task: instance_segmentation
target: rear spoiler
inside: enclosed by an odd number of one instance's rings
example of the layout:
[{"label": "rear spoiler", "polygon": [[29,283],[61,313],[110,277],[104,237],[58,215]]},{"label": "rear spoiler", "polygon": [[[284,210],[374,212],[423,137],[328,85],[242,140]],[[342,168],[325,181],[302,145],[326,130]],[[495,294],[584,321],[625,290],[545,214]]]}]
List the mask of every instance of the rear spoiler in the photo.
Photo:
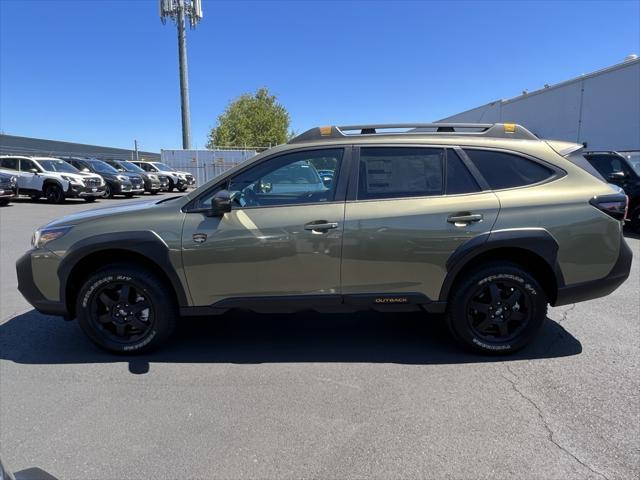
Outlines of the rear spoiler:
[{"label": "rear spoiler", "polygon": [[561,156],[565,157],[580,150],[584,148],[584,145],[571,142],[556,140],[544,140],[548,145]]}]

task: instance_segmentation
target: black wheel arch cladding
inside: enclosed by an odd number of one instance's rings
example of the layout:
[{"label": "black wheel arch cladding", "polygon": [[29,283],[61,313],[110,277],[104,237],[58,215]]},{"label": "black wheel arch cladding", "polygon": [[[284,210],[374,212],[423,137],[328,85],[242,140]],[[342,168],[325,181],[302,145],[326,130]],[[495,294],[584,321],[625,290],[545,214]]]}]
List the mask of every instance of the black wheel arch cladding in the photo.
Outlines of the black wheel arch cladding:
[{"label": "black wheel arch cladding", "polygon": [[[84,238],[71,246],[58,267],[58,273],[60,289],[60,299],[63,304],[68,304],[67,293],[68,283],[75,267],[90,255],[98,253],[102,251],[117,250],[129,252],[143,257],[162,271],[168,279],[175,294],[179,306],[187,306],[188,302],[186,293],[175,269],[170,260],[168,246],[151,231],[131,231],[129,232],[118,232],[105,234]],[[118,258],[113,258],[114,262],[118,262]]]},{"label": "black wheel arch cladding", "polygon": [[468,264],[481,255],[502,249],[514,249],[525,250],[543,259],[555,277],[556,287],[560,288],[564,286],[564,279],[557,260],[558,248],[557,242],[546,230],[537,228],[499,230],[480,234],[470,239],[458,247],[446,262],[447,273],[441,289],[439,300],[446,301],[459,274]]}]

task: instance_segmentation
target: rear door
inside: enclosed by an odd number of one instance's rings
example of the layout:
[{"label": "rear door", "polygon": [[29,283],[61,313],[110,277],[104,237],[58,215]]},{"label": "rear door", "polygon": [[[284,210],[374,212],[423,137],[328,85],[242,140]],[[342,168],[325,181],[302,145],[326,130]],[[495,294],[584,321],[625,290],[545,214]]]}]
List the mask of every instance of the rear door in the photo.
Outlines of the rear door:
[{"label": "rear door", "polygon": [[416,293],[437,301],[446,273],[446,262],[456,248],[471,238],[490,231],[497,217],[500,205],[495,194],[482,189],[467,167],[471,164],[458,149],[450,148],[415,146],[363,146],[355,149],[355,168],[351,180],[345,212],[342,270],[342,290],[345,295],[372,294],[371,301],[379,302],[379,294]]},{"label": "rear door", "polygon": [[[43,180],[39,174],[43,171],[35,162],[29,159],[20,159],[20,168],[21,172],[20,177],[21,184],[18,187],[30,190],[38,191],[42,190]],[[33,173],[34,170],[40,173]]]}]

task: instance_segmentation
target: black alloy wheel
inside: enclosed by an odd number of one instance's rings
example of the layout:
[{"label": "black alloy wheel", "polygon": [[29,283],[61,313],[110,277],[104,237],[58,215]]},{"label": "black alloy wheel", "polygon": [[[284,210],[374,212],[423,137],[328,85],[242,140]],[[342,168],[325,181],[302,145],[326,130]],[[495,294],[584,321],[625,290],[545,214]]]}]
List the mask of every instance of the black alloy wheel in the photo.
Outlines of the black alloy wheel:
[{"label": "black alloy wheel", "polygon": [[506,341],[515,337],[529,323],[531,311],[529,298],[518,283],[507,279],[492,280],[478,287],[475,293],[467,303],[467,319],[472,330],[479,338],[490,341]]},{"label": "black alloy wheel", "polygon": [[79,324],[86,335],[101,348],[117,353],[137,353],[152,350],[168,340],[175,328],[178,312],[174,293],[171,287],[157,274],[135,265],[116,264],[106,267],[91,276],[83,283],[76,301],[76,313]]},{"label": "black alloy wheel", "polygon": [[62,189],[59,185],[55,184],[48,184],[45,189],[45,197],[49,203],[62,203],[64,200],[64,193]]},{"label": "black alloy wheel", "polygon": [[113,191],[110,186],[109,183],[106,183],[105,188],[104,194],[103,194],[105,198],[112,199],[113,197]]},{"label": "black alloy wheel", "polygon": [[131,282],[127,281],[114,281],[99,288],[93,296],[90,306],[90,319],[95,329],[99,330],[112,341],[127,343],[135,343],[148,333],[154,321],[154,310],[148,294]]},{"label": "black alloy wheel", "polygon": [[546,293],[536,278],[521,266],[510,262],[493,261],[476,267],[472,270],[462,272],[458,281],[454,285],[448,298],[447,321],[454,338],[468,348],[477,352],[489,354],[503,354],[515,352],[528,344],[534,339],[546,319],[547,303]]}]

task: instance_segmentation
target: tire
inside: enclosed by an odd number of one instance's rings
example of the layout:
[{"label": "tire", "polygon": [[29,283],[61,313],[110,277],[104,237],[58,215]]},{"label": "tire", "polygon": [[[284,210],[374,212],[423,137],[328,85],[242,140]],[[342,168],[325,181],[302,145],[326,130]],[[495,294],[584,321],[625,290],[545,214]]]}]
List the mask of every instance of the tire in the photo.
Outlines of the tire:
[{"label": "tire", "polygon": [[189,188],[186,186],[182,186],[184,187],[179,187],[177,188],[179,192],[184,192]]},{"label": "tire", "polygon": [[105,185],[104,198],[112,199],[114,196],[113,191],[109,184],[108,183]]},{"label": "tire", "polygon": [[30,195],[31,202],[32,201],[37,202],[42,197],[39,195]]},{"label": "tire", "polygon": [[170,178],[169,180],[169,185],[167,189],[168,192],[172,192],[173,191],[175,187],[174,188],[174,183]]},{"label": "tire", "polygon": [[96,197],[84,197],[85,202],[90,203],[94,202],[96,199]]},{"label": "tire", "polygon": [[0,199],[0,206],[7,206],[10,202],[10,200],[8,199]]},{"label": "tire", "polygon": [[[84,333],[99,347],[111,352],[123,354],[133,354],[151,351],[165,343],[171,336],[175,329],[178,312],[172,289],[156,275],[141,267],[122,264],[114,264],[101,269],[86,279],[81,288],[76,303],[77,318]],[[124,287],[129,287],[128,295]]]},{"label": "tire", "polygon": [[447,321],[450,330],[455,339],[468,349],[485,354],[507,354],[515,352],[529,344],[539,332],[546,318],[547,308],[546,296],[538,281],[518,265],[508,262],[496,262],[492,264],[484,264],[465,274],[464,278],[456,284],[448,302]]},{"label": "tire", "polygon": [[125,198],[132,198],[134,194],[132,193],[126,193],[124,194]]},{"label": "tire", "polygon": [[157,190],[151,190],[149,193],[152,195],[156,195],[160,192]]},{"label": "tire", "polygon": [[58,204],[63,203],[65,199],[63,189],[57,184],[49,184],[45,186],[44,193],[45,197],[49,203],[54,203]]}]

